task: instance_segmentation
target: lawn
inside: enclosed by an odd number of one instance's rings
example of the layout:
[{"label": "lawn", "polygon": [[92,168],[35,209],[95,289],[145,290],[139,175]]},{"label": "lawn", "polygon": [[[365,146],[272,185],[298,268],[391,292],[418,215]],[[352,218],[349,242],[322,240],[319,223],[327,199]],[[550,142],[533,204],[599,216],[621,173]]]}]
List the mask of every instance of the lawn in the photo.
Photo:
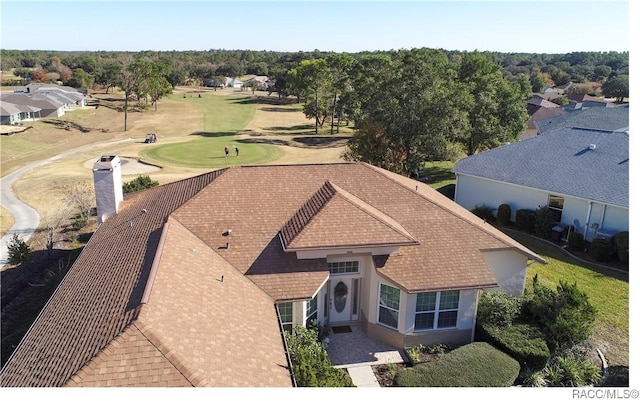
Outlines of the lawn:
[{"label": "lawn", "polygon": [[527,272],[527,288],[531,288],[532,279],[537,273],[539,281],[550,287],[555,288],[561,280],[577,284],[578,288],[587,294],[591,303],[597,310],[596,321],[593,336],[593,341],[596,345],[602,351],[610,365],[629,366],[629,289],[628,274],[623,272],[611,270],[595,265],[576,260],[559,248],[546,242],[528,235],[509,230],[502,229],[508,235],[537,253],[547,260],[548,264],[532,263]]},{"label": "lawn", "polygon": [[427,182],[430,186],[452,199],[454,198],[456,176],[451,171],[455,163],[450,161],[441,161],[439,162],[429,162],[425,163],[424,168],[420,171],[421,176],[427,177]]},{"label": "lawn", "polygon": [[[184,102],[194,105],[202,114],[203,130],[191,133],[196,139],[183,142],[158,145],[142,151],[141,155],[143,159],[156,164],[203,168],[214,168],[232,165],[253,164],[259,164],[275,160],[285,154],[273,145],[243,142],[236,138],[237,134],[245,128],[255,115],[256,105],[248,96],[224,95],[225,96],[206,94],[201,97],[184,97],[176,93],[168,98],[178,100],[182,97]],[[224,149],[226,145],[230,150],[229,158],[225,157]],[[237,157],[233,147],[238,147],[239,153]]]}]

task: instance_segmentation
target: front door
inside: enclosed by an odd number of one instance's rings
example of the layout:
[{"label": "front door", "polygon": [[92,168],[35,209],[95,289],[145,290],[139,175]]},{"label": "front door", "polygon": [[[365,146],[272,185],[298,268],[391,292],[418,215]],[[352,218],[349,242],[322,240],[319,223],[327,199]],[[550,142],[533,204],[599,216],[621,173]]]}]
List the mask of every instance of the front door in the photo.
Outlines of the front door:
[{"label": "front door", "polygon": [[332,279],[330,285],[330,291],[329,295],[330,309],[329,321],[332,323],[347,322],[351,320],[351,294],[352,278],[338,279]]}]

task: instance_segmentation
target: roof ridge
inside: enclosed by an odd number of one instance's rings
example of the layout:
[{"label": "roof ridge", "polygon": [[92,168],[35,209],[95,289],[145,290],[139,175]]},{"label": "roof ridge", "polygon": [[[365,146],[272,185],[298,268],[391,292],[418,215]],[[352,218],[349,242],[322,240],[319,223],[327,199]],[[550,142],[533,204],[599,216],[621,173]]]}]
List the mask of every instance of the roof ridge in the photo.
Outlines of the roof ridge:
[{"label": "roof ridge", "polygon": [[178,354],[165,344],[160,339],[153,331],[151,326],[146,324],[143,320],[138,319],[132,323],[131,326],[136,328],[144,338],[160,352],[176,369],[182,375],[195,387],[202,387],[207,385],[207,381],[202,376],[197,369],[190,369],[187,365],[178,355]]},{"label": "roof ridge", "polygon": [[[332,184],[336,190],[338,195],[344,199],[353,206],[361,211],[377,220],[392,230],[402,235],[415,241],[419,241],[407,230],[406,230],[402,224],[392,217],[379,209],[349,192],[334,184]],[[362,204],[356,203],[356,200],[362,202]]]},{"label": "roof ridge", "polygon": [[311,220],[337,192],[333,185],[330,181],[326,181],[291,217],[283,226],[280,230],[285,247],[298,235]]},{"label": "roof ridge", "polygon": [[[415,192],[405,184],[378,170],[379,168],[367,163],[361,162],[363,165],[367,166],[372,170],[377,172],[383,175],[390,180],[398,184],[407,190],[412,192],[421,198],[443,209],[462,220],[470,224],[474,227],[482,231],[488,235],[501,242],[507,244],[511,244],[511,248],[515,248],[519,249],[532,259],[544,261],[546,264],[546,261],[540,257],[534,252],[506,235],[513,243],[509,243],[492,232],[477,223],[475,223],[468,217],[466,217],[444,205],[426,196],[418,191],[417,184]],[[431,189],[439,195],[446,199],[446,196],[440,194],[437,190],[433,189],[427,185]],[[475,217],[475,215],[454,202],[459,207]],[[388,172],[392,174],[399,175],[399,174]],[[492,226],[493,229],[497,230]]]}]

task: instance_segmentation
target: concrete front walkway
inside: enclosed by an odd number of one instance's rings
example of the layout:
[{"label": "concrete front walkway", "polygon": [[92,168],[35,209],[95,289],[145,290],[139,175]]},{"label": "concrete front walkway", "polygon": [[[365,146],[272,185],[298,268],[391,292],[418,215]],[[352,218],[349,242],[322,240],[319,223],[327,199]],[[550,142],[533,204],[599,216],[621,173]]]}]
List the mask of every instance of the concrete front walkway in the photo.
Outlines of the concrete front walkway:
[{"label": "concrete front walkway", "polygon": [[393,363],[402,363],[406,361],[400,350],[386,344],[368,338],[364,332],[358,324],[350,324],[351,332],[341,333],[336,334],[331,331],[329,337],[329,343],[327,350],[329,358],[333,366],[337,368],[346,368],[354,384],[358,387],[380,387],[371,366]]}]

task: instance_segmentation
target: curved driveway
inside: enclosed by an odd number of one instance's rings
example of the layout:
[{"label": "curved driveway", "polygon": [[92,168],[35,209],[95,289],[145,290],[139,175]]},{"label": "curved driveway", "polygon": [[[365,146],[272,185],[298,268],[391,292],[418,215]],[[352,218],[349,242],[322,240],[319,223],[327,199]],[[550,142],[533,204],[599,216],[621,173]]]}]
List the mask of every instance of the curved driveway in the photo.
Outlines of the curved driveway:
[{"label": "curved driveway", "polygon": [[19,200],[13,193],[13,183],[25,173],[39,166],[53,162],[72,154],[91,148],[131,141],[134,139],[129,138],[127,139],[99,144],[94,144],[85,146],[65,152],[47,159],[29,164],[15,171],[0,179],[0,203],[2,207],[9,211],[15,220],[14,224],[5,236],[0,239],[0,266],[4,266],[7,262],[8,258],[8,243],[14,234],[18,234],[23,240],[27,241],[39,226],[40,222],[40,216],[35,209]]}]

